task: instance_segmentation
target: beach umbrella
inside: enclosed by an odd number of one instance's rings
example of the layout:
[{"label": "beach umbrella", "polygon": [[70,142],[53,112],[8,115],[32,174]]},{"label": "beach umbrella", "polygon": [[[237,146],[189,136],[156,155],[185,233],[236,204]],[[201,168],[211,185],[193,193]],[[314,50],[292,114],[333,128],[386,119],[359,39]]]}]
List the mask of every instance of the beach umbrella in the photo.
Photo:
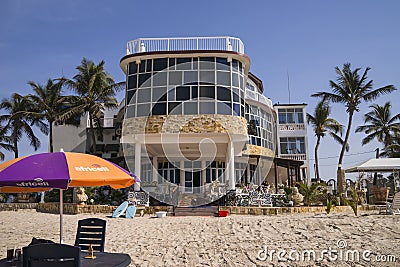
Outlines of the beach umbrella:
[{"label": "beach umbrella", "polygon": [[60,243],[62,243],[62,229],[63,199],[62,192],[69,187],[102,186],[108,185],[115,189],[125,188],[135,183],[135,175],[115,164],[106,160],[93,155],[69,152],[52,152],[32,155],[11,160],[0,164],[0,192],[12,193],[25,192],[36,192],[45,191],[51,189],[60,189]]}]

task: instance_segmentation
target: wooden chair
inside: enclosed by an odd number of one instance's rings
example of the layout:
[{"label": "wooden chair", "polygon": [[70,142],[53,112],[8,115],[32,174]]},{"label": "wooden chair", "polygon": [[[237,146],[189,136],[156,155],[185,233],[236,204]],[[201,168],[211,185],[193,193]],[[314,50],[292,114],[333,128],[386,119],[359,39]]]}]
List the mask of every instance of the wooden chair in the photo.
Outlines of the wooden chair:
[{"label": "wooden chair", "polygon": [[42,243],[28,246],[23,248],[23,267],[52,267],[56,266],[65,267],[81,267],[80,258],[80,248],[78,247],[63,244],[53,243]]},{"label": "wooden chair", "polygon": [[106,221],[98,218],[87,218],[89,219],[78,220],[78,225],[75,242],[75,246],[80,246],[81,250],[87,252],[90,245],[92,245],[94,252],[104,252],[105,237],[106,229]]},{"label": "wooden chair", "polygon": [[395,215],[400,215],[400,192],[398,192],[394,195],[393,200],[391,203],[387,203],[387,210],[388,210],[390,214]]}]

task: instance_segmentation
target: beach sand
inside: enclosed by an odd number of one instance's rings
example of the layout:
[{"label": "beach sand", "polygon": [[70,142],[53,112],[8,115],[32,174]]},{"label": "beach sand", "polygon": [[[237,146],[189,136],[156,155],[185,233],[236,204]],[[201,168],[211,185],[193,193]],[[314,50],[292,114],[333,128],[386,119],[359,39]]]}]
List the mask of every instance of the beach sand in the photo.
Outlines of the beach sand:
[{"label": "beach sand", "polygon": [[[270,216],[229,216],[224,218],[212,217],[177,217],[155,218],[148,216],[131,219],[120,218],[116,219],[109,218],[106,214],[94,214],[64,215],[64,243],[72,245],[74,242],[78,220],[90,217],[98,217],[107,220],[105,251],[127,253],[132,257],[132,266],[400,266],[400,216],[380,215],[375,211],[361,214],[357,218],[351,213],[334,213],[329,215],[321,213],[310,213]],[[28,245],[33,237],[49,239],[59,242],[59,215],[39,213],[34,210],[0,211],[0,255],[4,258],[8,246],[20,247]],[[396,263],[380,262],[376,261],[386,255],[396,256]],[[312,249],[315,253],[315,258],[320,258],[323,252],[324,259],[319,261],[309,260],[307,254]],[[287,252],[279,259],[276,251],[271,254],[271,250]],[[349,261],[358,253],[360,257],[354,264]],[[269,256],[265,259],[265,248]],[[330,255],[322,250],[331,251]],[[337,254],[332,250],[338,250]]]}]

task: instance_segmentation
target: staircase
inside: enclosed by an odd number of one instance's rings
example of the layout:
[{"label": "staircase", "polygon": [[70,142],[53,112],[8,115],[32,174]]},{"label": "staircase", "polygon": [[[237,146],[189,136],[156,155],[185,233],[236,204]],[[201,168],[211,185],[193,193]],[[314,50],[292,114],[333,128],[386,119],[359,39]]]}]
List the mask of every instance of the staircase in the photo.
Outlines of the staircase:
[{"label": "staircase", "polygon": [[216,206],[203,206],[199,207],[175,207],[174,210],[174,215],[177,216],[216,216],[216,215],[218,212],[218,207]]}]

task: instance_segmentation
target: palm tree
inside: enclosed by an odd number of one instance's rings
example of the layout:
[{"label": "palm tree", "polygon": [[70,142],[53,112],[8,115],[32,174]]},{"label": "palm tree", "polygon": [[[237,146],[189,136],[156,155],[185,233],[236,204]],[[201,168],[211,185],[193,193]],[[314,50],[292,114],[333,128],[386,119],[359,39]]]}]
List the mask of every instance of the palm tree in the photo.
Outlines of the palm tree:
[{"label": "palm tree", "polygon": [[[12,142],[11,137],[6,135],[6,129],[2,126],[0,124],[0,148],[3,149],[10,151],[12,151],[14,150],[12,145],[10,143]],[[4,160],[5,157],[4,152],[3,154],[0,150],[0,160]]]},{"label": "palm tree", "polygon": [[362,145],[368,144],[370,142],[375,139],[379,142],[383,143],[384,147],[388,147],[393,144],[395,138],[395,134],[400,132],[400,113],[395,115],[396,116],[391,117],[391,106],[390,102],[386,102],[385,105],[381,106],[377,104],[370,106],[371,111],[364,115],[364,121],[365,125],[357,127],[356,132],[363,132],[368,135],[362,140]]},{"label": "palm tree", "polygon": [[326,100],[321,100],[317,105],[314,111],[313,115],[307,113],[307,122],[312,125],[314,131],[317,138],[317,141],[315,147],[315,171],[318,184],[320,181],[319,169],[318,156],[318,151],[320,144],[320,140],[328,133],[336,141],[343,144],[343,140],[338,134],[342,135],[343,126],[338,122],[334,119],[329,117],[331,110]]},{"label": "palm tree", "polygon": [[349,63],[344,64],[342,70],[338,67],[335,68],[337,75],[336,82],[330,80],[330,87],[332,88],[332,92],[319,92],[312,95],[314,97],[322,97],[334,103],[341,103],[345,105],[348,116],[348,120],[345,137],[341,150],[338,162],[337,181],[339,193],[342,193],[343,189],[342,185],[343,183],[343,178],[342,163],[346,146],[347,146],[351,129],[354,113],[359,111],[359,106],[363,101],[368,102],[377,98],[378,96],[392,92],[397,89],[392,85],[387,85],[373,90],[373,80],[368,81],[367,74],[370,69],[368,66],[360,77],[359,72],[362,68],[356,68],[355,70],[351,70],[351,64]]},{"label": "palm tree", "polygon": [[33,120],[30,118],[23,115],[23,112],[31,111],[35,108],[33,104],[27,96],[23,96],[16,93],[14,93],[10,99],[3,99],[0,104],[0,108],[5,110],[9,113],[7,114],[0,115],[0,122],[6,122],[5,131],[10,133],[11,138],[11,142],[13,146],[14,154],[15,158],[19,157],[18,144],[24,134],[26,135],[29,141],[31,146],[36,150],[40,147],[40,141],[35,135],[33,131],[31,126],[35,125],[39,127],[42,132],[46,132],[47,127],[42,121],[38,120]]},{"label": "palm tree", "polygon": [[90,129],[92,144],[92,153],[96,155],[96,131],[101,133],[101,117],[105,108],[110,108],[117,107],[118,103],[115,97],[115,92],[125,87],[125,83],[115,83],[115,82],[112,76],[105,72],[104,67],[105,62],[103,60],[97,65],[92,61],[83,58],[81,65],[77,66],[78,74],[74,76],[71,80],[66,80],[66,85],[78,94],[75,96],[68,97],[71,104],[71,108],[61,118],[65,119],[74,116],[88,114],[89,118]]},{"label": "palm tree", "polygon": [[62,90],[63,80],[59,80],[58,82],[55,82],[49,78],[45,86],[39,84],[32,81],[28,82],[35,94],[30,94],[28,96],[35,106],[35,110],[23,112],[24,115],[36,120],[43,120],[47,121],[48,125],[48,131],[43,132],[45,133],[48,132],[49,136],[49,152],[53,152],[53,124],[63,122],[60,118],[63,114],[67,112],[67,104],[66,102],[68,97],[62,95]]}]

